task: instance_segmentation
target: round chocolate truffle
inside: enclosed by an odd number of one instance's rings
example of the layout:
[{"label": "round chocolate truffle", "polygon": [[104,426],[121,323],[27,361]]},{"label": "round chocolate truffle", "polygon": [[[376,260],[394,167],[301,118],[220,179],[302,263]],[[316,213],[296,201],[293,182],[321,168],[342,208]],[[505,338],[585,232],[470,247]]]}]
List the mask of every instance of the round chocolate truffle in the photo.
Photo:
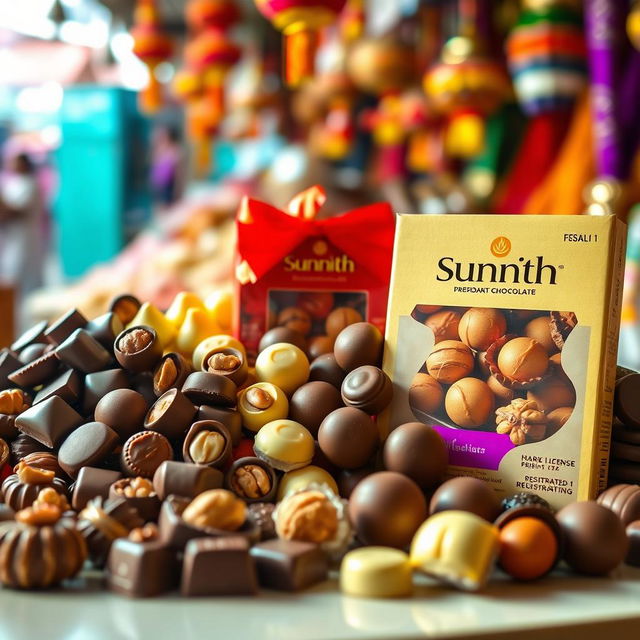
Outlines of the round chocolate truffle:
[{"label": "round chocolate truffle", "polygon": [[515,395],[514,391],[504,386],[492,375],[487,378],[486,383],[493,393],[498,401],[500,406],[504,404],[510,404],[513,399],[514,399]]},{"label": "round chocolate truffle", "polygon": [[360,409],[370,415],[376,415],[380,413],[390,404],[393,394],[393,386],[389,377],[380,368],[369,365],[364,365],[348,373],[343,382],[341,389],[342,399],[346,405]]},{"label": "round chocolate truffle", "polygon": [[119,436],[122,442],[142,428],[148,408],[147,402],[141,394],[130,389],[117,389],[104,395],[96,406],[94,413],[95,420],[111,427]]},{"label": "round chocolate truffle", "polygon": [[549,316],[540,316],[528,322],[524,330],[526,336],[535,340],[543,346],[549,355],[555,354],[558,350],[558,349],[551,335],[551,328]]},{"label": "round chocolate truffle", "polygon": [[458,477],[449,480],[442,484],[433,495],[430,504],[430,514],[451,510],[459,510],[471,512],[492,523],[501,511],[501,506],[499,498],[489,484],[477,478],[469,477]]},{"label": "round chocolate truffle", "polygon": [[362,322],[363,320],[362,315],[356,310],[350,307],[336,307],[327,317],[325,323],[326,334],[335,338],[346,327],[353,324]]},{"label": "round chocolate truffle", "polygon": [[487,383],[472,377],[468,377],[457,381],[449,389],[445,397],[445,408],[448,415],[457,425],[467,428],[477,427],[487,422],[494,408],[494,396]]},{"label": "round chocolate truffle", "polygon": [[328,414],[343,405],[340,393],[334,386],[326,382],[318,381],[312,381],[303,385],[296,390],[292,396],[289,405],[289,417],[293,420],[300,423],[308,429],[312,435],[316,436],[321,423]]},{"label": "round chocolate truffle", "polygon": [[444,392],[439,382],[429,374],[423,373],[417,373],[413,379],[409,389],[409,405],[414,409],[430,414],[438,410],[442,405],[444,398]]},{"label": "round chocolate truffle", "polygon": [[268,347],[259,354],[255,365],[257,379],[261,382],[269,382],[279,387],[289,396],[307,381],[309,376],[309,362],[304,352],[294,345],[283,343],[277,343]]},{"label": "round chocolate truffle", "polygon": [[333,353],[317,357],[310,365],[310,371],[309,380],[313,382],[317,380],[327,382],[340,390],[343,381],[346,374],[338,365]]},{"label": "round chocolate truffle", "polygon": [[376,472],[372,466],[367,466],[359,469],[344,469],[339,471],[337,475],[337,479],[339,494],[343,499],[348,499],[357,485],[365,478]]},{"label": "round chocolate truffle", "polygon": [[526,337],[517,337],[504,344],[498,354],[497,364],[500,371],[505,377],[520,383],[526,383],[542,376],[546,373],[549,362],[548,354],[544,347],[534,339]]},{"label": "round chocolate truffle", "polygon": [[399,473],[391,471],[385,471],[372,474],[360,481],[353,491],[349,499],[349,516],[356,532],[357,537],[364,545],[379,545],[403,549],[409,545],[415,533],[427,516],[426,501],[418,485],[409,478]]},{"label": "round chocolate truffle", "polygon": [[615,513],[594,501],[586,501],[569,504],[559,511],[557,516],[564,538],[564,559],[575,572],[590,575],[606,575],[624,561],[628,547],[628,542],[623,524]]},{"label": "round chocolate truffle", "polygon": [[373,324],[365,322],[358,322],[347,327],[340,332],[335,340],[334,353],[337,363],[344,371],[349,372],[363,365],[371,365],[378,366],[381,361],[384,338],[379,329]]},{"label": "round chocolate truffle", "polygon": [[542,382],[527,392],[527,399],[535,401],[539,408],[547,414],[560,407],[574,407],[576,399],[575,389],[569,379],[564,375],[558,375],[552,374],[544,379]]},{"label": "round chocolate truffle", "polygon": [[305,310],[295,307],[287,307],[278,313],[277,324],[297,332],[304,336],[307,336],[311,330],[312,322],[310,315]]},{"label": "round chocolate truffle", "polygon": [[474,357],[470,348],[460,341],[454,340],[443,340],[434,346],[434,348],[427,358],[426,365],[428,373],[432,376],[439,382],[445,384],[451,384],[456,381],[469,375],[472,371],[474,367]]},{"label": "round chocolate truffle", "polygon": [[385,442],[383,452],[383,458],[386,469],[404,474],[413,480],[424,489],[433,488],[442,482],[448,463],[448,453],[446,445],[442,437],[432,428],[422,423],[416,422],[410,422],[402,425],[393,430]]},{"label": "round chocolate truffle", "polygon": [[436,344],[443,341],[458,340],[458,331],[460,319],[460,313],[449,310],[442,310],[428,316],[424,321],[424,324],[431,329],[434,335]]},{"label": "round chocolate truffle", "polygon": [[331,412],[322,422],[318,431],[318,442],[321,450],[333,464],[340,468],[353,469],[364,466],[369,460],[375,451],[379,438],[376,426],[368,415],[360,409],[349,407],[343,407]]},{"label": "round chocolate truffle", "polygon": [[460,338],[465,344],[475,350],[484,351],[494,342],[504,334],[506,330],[506,320],[503,314],[499,310],[491,308],[471,308],[463,314],[460,320],[458,330]]},{"label": "round chocolate truffle", "polygon": [[259,343],[258,352],[262,352],[268,347],[278,343],[284,343],[293,344],[303,351],[306,351],[307,347],[307,342],[304,336],[300,333],[288,327],[280,326],[268,330],[262,337]]},{"label": "round chocolate truffle", "polygon": [[322,335],[310,338],[307,350],[308,356],[311,361],[322,355],[329,353],[333,353],[334,343],[334,339],[328,336]]}]

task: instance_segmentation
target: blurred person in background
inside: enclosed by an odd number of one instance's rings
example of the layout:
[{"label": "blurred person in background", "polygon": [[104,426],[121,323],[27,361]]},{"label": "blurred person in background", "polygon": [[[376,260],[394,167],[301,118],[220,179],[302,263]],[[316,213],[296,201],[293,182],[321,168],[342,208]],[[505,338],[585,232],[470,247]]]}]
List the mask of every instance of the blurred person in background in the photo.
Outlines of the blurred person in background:
[{"label": "blurred person in background", "polygon": [[160,209],[167,208],[178,200],[182,194],[184,159],[184,155],[179,132],[175,127],[165,125],[157,127],[154,132],[153,139],[151,173],[151,182],[154,201]]},{"label": "blurred person in background", "polygon": [[45,247],[41,220],[43,211],[42,200],[35,167],[28,155],[20,153],[9,158],[0,180],[0,280],[14,286],[19,299],[42,284],[42,269]]}]

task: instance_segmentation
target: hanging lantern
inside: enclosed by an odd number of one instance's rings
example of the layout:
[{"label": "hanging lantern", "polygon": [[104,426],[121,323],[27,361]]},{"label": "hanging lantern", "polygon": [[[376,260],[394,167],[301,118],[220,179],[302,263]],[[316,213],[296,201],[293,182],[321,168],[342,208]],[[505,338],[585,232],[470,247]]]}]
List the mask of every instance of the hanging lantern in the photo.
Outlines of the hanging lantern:
[{"label": "hanging lantern", "polygon": [[448,154],[455,157],[469,158],[478,154],[483,150],[485,129],[484,119],[498,108],[508,96],[510,92],[510,83],[507,75],[499,63],[478,53],[475,41],[465,36],[458,36],[451,39],[445,44],[441,58],[424,76],[424,90],[437,110],[448,117],[447,130],[445,136],[445,147]]},{"label": "hanging lantern", "polygon": [[149,85],[140,93],[140,106],[143,111],[149,113],[155,113],[162,104],[162,97],[161,86],[155,75],[155,69],[162,63],[169,59],[173,52],[173,43],[170,37],[162,31],[159,14],[156,7],[155,0],[138,0],[134,18],[134,25],[130,32],[134,41],[133,52],[147,67],[149,72]]},{"label": "hanging lantern", "polygon": [[321,29],[335,23],[338,15],[346,4],[346,0],[255,0],[256,7],[266,18],[270,20],[275,28],[283,32],[285,39],[285,81],[291,87],[297,87],[314,75],[315,55],[319,39],[318,33]]},{"label": "hanging lantern", "polygon": [[365,22],[366,17],[365,12],[364,0],[347,0],[346,5],[340,17],[340,29],[343,40],[347,43],[351,43],[361,38],[364,32]]},{"label": "hanging lantern", "polygon": [[233,0],[189,0],[185,9],[185,17],[188,27],[195,31],[202,31],[206,29],[217,29],[225,31],[238,22],[240,15],[238,8]]},{"label": "hanging lantern", "polygon": [[241,49],[222,32],[217,30],[207,30],[195,37],[185,48],[185,60],[189,68],[201,75],[204,95],[212,112],[211,118],[218,117],[218,122],[222,119],[224,112],[224,84],[228,73],[232,66],[240,59]]},{"label": "hanging lantern", "polygon": [[175,97],[180,101],[186,104],[191,103],[202,95],[202,79],[200,74],[189,68],[184,68],[177,71],[173,79],[172,86],[172,91]]},{"label": "hanging lantern", "polygon": [[632,44],[636,49],[640,50],[640,2],[635,2],[631,8],[627,19],[626,28],[628,36]]},{"label": "hanging lantern", "polygon": [[506,47],[508,62],[516,94],[525,112],[531,116],[573,105],[576,98],[585,87],[587,80],[586,48],[581,15],[568,0],[527,0],[522,14],[507,40]]}]

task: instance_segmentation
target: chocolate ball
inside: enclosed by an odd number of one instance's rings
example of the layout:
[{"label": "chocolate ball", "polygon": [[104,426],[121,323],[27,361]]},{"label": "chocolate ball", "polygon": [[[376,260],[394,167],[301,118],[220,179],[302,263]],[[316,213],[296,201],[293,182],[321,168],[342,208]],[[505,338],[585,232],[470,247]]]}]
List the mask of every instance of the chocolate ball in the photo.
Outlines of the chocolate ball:
[{"label": "chocolate ball", "polygon": [[552,338],[550,320],[548,316],[540,316],[528,322],[524,329],[524,333],[527,337],[532,338],[542,345],[549,355],[555,354],[558,350],[556,345]]},{"label": "chocolate ball", "polygon": [[375,452],[379,438],[377,428],[369,416],[361,410],[350,407],[342,407],[330,412],[320,425],[317,436],[320,448],[330,462],[340,468],[353,469],[364,466]]},{"label": "chocolate ball", "polygon": [[498,354],[497,364],[501,373],[508,378],[518,382],[525,383],[543,376],[547,370],[549,362],[548,354],[544,347],[534,339],[526,337],[517,337],[507,342],[500,350]]},{"label": "chocolate ball", "polygon": [[484,351],[494,342],[506,333],[506,320],[503,314],[499,310],[491,308],[471,308],[463,314],[459,323],[458,332],[461,340],[468,346],[475,350]]},{"label": "chocolate ball", "polygon": [[426,501],[418,485],[409,478],[399,473],[390,470],[369,475],[358,483],[350,496],[348,510],[350,519],[355,529],[357,537],[364,545],[379,545],[404,549],[409,545],[415,533],[427,516]]},{"label": "chocolate ball", "polygon": [[278,325],[295,331],[306,337],[310,331],[312,323],[310,315],[302,309],[295,307],[289,307],[284,309],[278,314],[277,323]]},{"label": "chocolate ball", "polygon": [[469,477],[458,477],[449,480],[442,484],[432,496],[430,504],[430,514],[448,510],[459,510],[471,512],[490,522],[494,521],[501,511],[500,499],[489,484],[477,478]]},{"label": "chocolate ball", "polygon": [[321,423],[329,413],[343,406],[340,392],[331,384],[321,381],[312,381],[301,386],[293,394],[289,403],[289,417],[293,420],[302,424],[316,437]]},{"label": "chocolate ball", "polygon": [[258,352],[261,352],[271,345],[279,343],[288,343],[296,346],[303,351],[306,351],[307,347],[307,342],[304,336],[298,332],[290,328],[281,326],[270,329],[263,335],[259,343]]},{"label": "chocolate ball", "polygon": [[432,331],[434,335],[436,344],[443,341],[458,339],[458,329],[461,315],[457,312],[449,310],[442,310],[428,316],[424,321],[425,326],[429,327]]},{"label": "chocolate ball", "polygon": [[448,463],[448,450],[442,437],[432,428],[422,423],[416,422],[411,422],[402,425],[393,430],[385,442],[383,450],[383,457],[384,465],[387,470],[399,472],[409,477],[424,489],[433,488],[442,482]]},{"label": "chocolate ball", "polygon": [[393,386],[389,377],[380,368],[366,364],[350,372],[345,378],[342,384],[341,391],[342,399],[345,405],[357,408],[371,415],[376,415],[383,411],[391,402],[393,393]]},{"label": "chocolate ball", "polygon": [[363,322],[358,322],[347,327],[340,332],[335,340],[334,351],[337,363],[344,371],[349,372],[363,365],[371,365],[378,366],[381,361],[384,338],[379,329],[374,324]]},{"label": "chocolate ball", "polygon": [[431,375],[439,382],[446,384],[451,384],[456,381],[469,375],[472,371],[474,367],[474,357],[470,348],[460,341],[454,340],[444,340],[435,345],[434,348],[427,358],[426,363],[427,371]]},{"label": "chocolate ball", "polygon": [[326,334],[335,338],[346,327],[353,324],[358,323],[363,321],[362,315],[356,310],[350,307],[336,307],[327,317],[325,323]]},{"label": "chocolate ball", "polygon": [[593,501],[571,503],[558,512],[557,519],[564,537],[564,559],[574,571],[588,575],[606,575],[624,561],[628,547],[628,542],[623,524],[613,511]]},{"label": "chocolate ball", "polygon": [[322,355],[318,357],[311,363],[310,368],[309,380],[313,382],[317,380],[327,382],[340,390],[343,381],[346,374],[339,366],[336,361],[334,353]]},{"label": "chocolate ball", "polygon": [[321,335],[310,338],[307,350],[308,356],[311,361],[320,356],[329,353],[333,353],[334,339],[328,336]]},{"label": "chocolate ball", "polygon": [[444,392],[439,382],[429,374],[423,373],[417,373],[413,379],[409,389],[409,403],[412,408],[430,414],[438,410],[442,405],[444,398]]},{"label": "chocolate ball", "polygon": [[94,420],[105,424],[117,432],[122,442],[142,429],[146,414],[148,409],[148,405],[142,394],[130,389],[117,389],[108,393],[99,400],[94,412]]},{"label": "chocolate ball", "polygon": [[340,496],[345,499],[349,498],[355,488],[362,480],[375,472],[374,466],[367,466],[357,469],[343,469],[339,471],[336,476]]},{"label": "chocolate ball", "polygon": [[327,317],[334,305],[334,295],[330,292],[304,292],[299,295],[297,303],[298,307],[302,309],[316,319],[322,319]]},{"label": "chocolate ball", "polygon": [[576,399],[575,389],[566,376],[550,375],[534,388],[527,391],[527,399],[535,401],[540,409],[546,413],[548,413],[560,407],[574,407]]},{"label": "chocolate ball", "polygon": [[487,378],[486,383],[493,393],[499,402],[499,406],[510,404],[516,394],[510,389],[501,384],[495,377],[491,375]]},{"label": "chocolate ball", "polygon": [[487,383],[472,377],[468,377],[457,381],[448,390],[445,397],[445,410],[453,422],[462,427],[477,427],[487,422],[494,408],[494,396]]}]

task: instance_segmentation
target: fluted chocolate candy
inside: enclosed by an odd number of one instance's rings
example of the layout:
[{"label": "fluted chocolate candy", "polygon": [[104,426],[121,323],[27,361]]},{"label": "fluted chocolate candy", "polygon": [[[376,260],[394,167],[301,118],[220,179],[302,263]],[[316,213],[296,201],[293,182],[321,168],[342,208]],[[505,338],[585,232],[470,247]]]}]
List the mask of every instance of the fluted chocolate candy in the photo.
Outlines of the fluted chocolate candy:
[{"label": "fluted chocolate candy", "polygon": [[402,549],[408,546],[417,530],[427,516],[427,507],[425,499],[419,487],[411,479],[399,473],[386,471],[372,474],[361,481],[355,488],[349,500],[349,516],[359,540],[366,545],[380,545]]},{"label": "fluted chocolate candy", "polygon": [[448,450],[442,437],[432,428],[422,423],[413,422],[402,425],[393,430],[385,442],[383,453],[383,458],[386,469],[399,472],[408,476],[424,489],[433,488],[442,482],[448,463]]},{"label": "fluted chocolate candy", "polygon": [[640,486],[628,484],[618,484],[608,488],[598,497],[597,502],[611,510],[618,516],[625,527],[632,522],[640,519]]},{"label": "fluted chocolate candy", "polygon": [[393,386],[389,377],[380,368],[370,365],[364,365],[348,373],[342,384],[341,391],[342,399],[347,406],[357,408],[370,415],[376,415],[383,411],[390,403],[393,395]]},{"label": "fluted chocolate candy", "polygon": [[623,524],[614,512],[593,501],[570,503],[556,514],[564,537],[564,558],[571,568],[577,572],[589,575],[606,575],[624,561],[628,547],[628,542]]},{"label": "fluted chocolate candy", "polygon": [[106,424],[119,434],[121,441],[125,440],[142,428],[148,407],[147,403],[141,394],[131,389],[115,389],[107,394],[96,405],[94,413],[95,420]]},{"label": "fluted chocolate candy", "polygon": [[289,404],[289,415],[291,419],[302,424],[316,437],[320,425],[326,416],[336,409],[340,408],[343,404],[339,391],[332,385],[326,382],[314,381],[305,384],[298,388],[291,397]]},{"label": "fluted chocolate candy", "polygon": [[640,395],[640,373],[632,373],[618,380],[615,385],[614,402],[614,412],[616,417],[624,424],[628,427],[640,430],[640,403],[637,402]]},{"label": "fluted chocolate candy", "polygon": [[458,477],[447,481],[439,487],[433,495],[430,504],[430,514],[448,510],[459,510],[474,513],[490,522],[494,521],[501,511],[500,500],[491,486],[482,480],[470,477]]},{"label": "fluted chocolate candy", "polygon": [[320,448],[330,462],[340,468],[349,469],[354,469],[364,466],[369,460],[377,448],[378,440],[378,432],[376,427],[369,416],[359,409],[351,407],[342,407],[332,412],[323,420],[318,431],[318,441]]},{"label": "fluted chocolate candy", "polygon": [[365,365],[378,366],[381,362],[384,339],[379,329],[373,324],[365,322],[359,322],[345,327],[336,338],[334,346],[334,353],[337,363],[344,371],[348,372]]}]

